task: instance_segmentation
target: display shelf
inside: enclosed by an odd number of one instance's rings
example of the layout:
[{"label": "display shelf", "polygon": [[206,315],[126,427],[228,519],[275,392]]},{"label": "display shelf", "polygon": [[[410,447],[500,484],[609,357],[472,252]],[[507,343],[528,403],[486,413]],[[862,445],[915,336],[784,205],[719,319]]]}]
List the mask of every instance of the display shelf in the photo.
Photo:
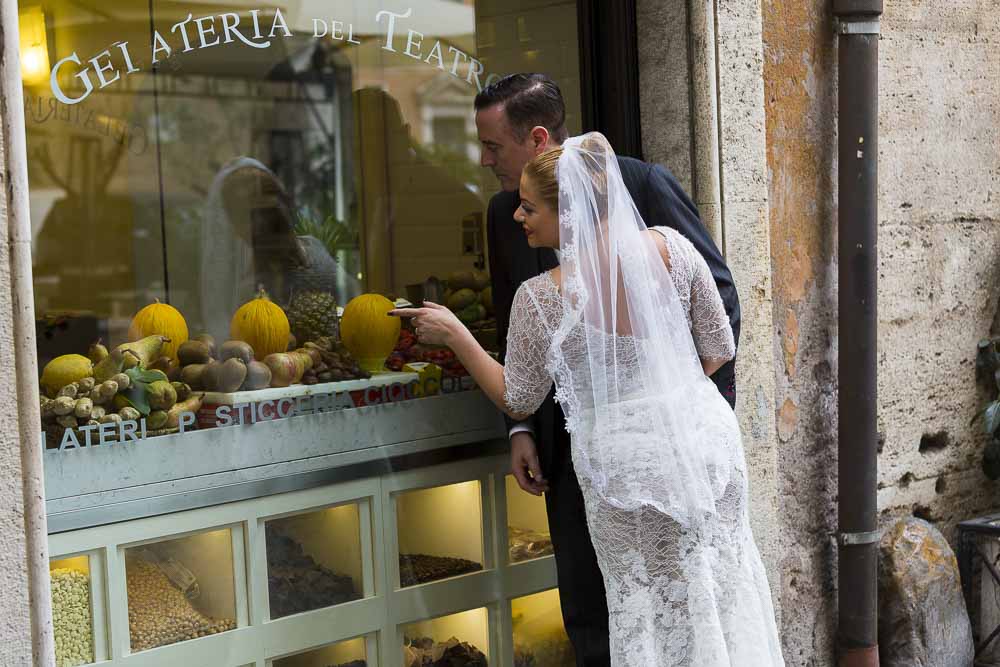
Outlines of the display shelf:
[{"label": "display shelf", "polygon": [[553,551],[544,498],[524,492],[518,485],[514,475],[505,475],[505,488],[507,508],[508,562],[517,563],[552,555]]},{"label": "display shelf", "polygon": [[56,652],[56,667],[75,667],[107,659],[104,581],[104,570],[99,552],[83,554],[66,555],[50,560],[51,599],[54,637]]},{"label": "display shelf", "polygon": [[377,644],[374,636],[367,636],[350,639],[314,649],[274,659],[268,663],[269,667],[377,667]]},{"label": "display shelf", "polygon": [[484,607],[403,625],[399,628],[402,650],[402,667],[487,667],[491,650],[491,626],[489,610]]},{"label": "display shelf", "polygon": [[366,502],[351,503],[265,521],[264,527],[267,561],[269,616],[274,619],[289,615],[350,602],[364,597],[364,560],[371,555],[362,553],[362,523],[370,524],[370,505]]},{"label": "display shelf", "polygon": [[559,593],[557,589],[550,590],[510,600],[513,640],[513,657],[514,667],[572,667],[576,664],[575,655],[564,627],[561,614]]},{"label": "display shelf", "polygon": [[[95,646],[106,645],[104,666],[113,667],[153,667],[247,665],[262,667],[323,663],[339,667],[341,655],[333,647],[363,638],[364,657],[342,656],[383,667],[403,667],[404,636],[412,638],[412,650],[437,644],[441,658],[447,651],[462,664],[512,667],[523,635],[514,619],[519,602],[556,586],[554,560],[548,556],[512,564],[508,558],[508,526],[523,515],[516,489],[507,487],[508,455],[492,454],[435,465],[388,461],[382,475],[310,488],[271,494],[228,503],[50,535],[50,550],[61,559],[86,555],[92,588],[104,586],[105,618],[94,622]],[[175,593],[206,617],[233,620],[236,629],[144,650],[133,649],[129,622],[130,578],[135,589],[135,558],[146,552],[177,560],[197,580],[200,594],[190,602],[181,591],[188,579],[173,573],[181,587],[169,582]],[[324,570],[349,578],[358,598],[329,605],[314,598],[291,600],[292,607],[273,608],[269,575],[275,571],[274,539],[268,548],[269,527],[298,545],[283,544],[321,579]],[[399,546],[476,561],[483,569],[400,589]],[[407,526],[423,528],[425,543],[420,543],[421,530],[406,536]],[[195,606],[214,599],[211,608]],[[428,529],[438,537],[426,538]]]},{"label": "display shelf", "polygon": [[405,588],[484,570],[482,482],[477,479],[440,486],[398,493],[395,498],[399,575],[399,588]]},{"label": "display shelf", "polygon": [[237,627],[237,605],[233,540],[233,531],[228,527],[172,539],[145,543],[123,548],[129,623],[129,645],[132,653],[233,630]]}]

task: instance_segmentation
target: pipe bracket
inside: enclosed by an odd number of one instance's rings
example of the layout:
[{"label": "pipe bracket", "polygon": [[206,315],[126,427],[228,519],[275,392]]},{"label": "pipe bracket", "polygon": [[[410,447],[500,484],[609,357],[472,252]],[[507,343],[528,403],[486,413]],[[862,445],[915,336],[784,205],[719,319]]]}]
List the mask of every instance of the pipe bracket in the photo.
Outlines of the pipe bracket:
[{"label": "pipe bracket", "polygon": [[853,20],[835,19],[836,32],[841,35],[850,34],[857,34],[861,35],[870,34],[880,35],[880,21],[867,19],[865,20]]},{"label": "pipe bracket", "polygon": [[882,530],[876,530],[865,532],[841,532],[837,533],[837,541],[840,546],[860,546],[879,542],[882,535]]}]

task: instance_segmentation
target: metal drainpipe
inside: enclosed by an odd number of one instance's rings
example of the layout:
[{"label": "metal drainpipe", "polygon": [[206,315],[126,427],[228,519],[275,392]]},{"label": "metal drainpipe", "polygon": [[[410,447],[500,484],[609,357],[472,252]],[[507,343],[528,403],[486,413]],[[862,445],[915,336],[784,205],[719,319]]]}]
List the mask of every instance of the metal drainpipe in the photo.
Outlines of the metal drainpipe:
[{"label": "metal drainpipe", "polygon": [[882,0],[831,0],[838,32],[838,279],[839,381],[838,486],[838,664],[842,667],[867,667],[879,665],[877,630],[877,575],[878,553],[877,506],[877,357],[877,198],[878,62],[879,18],[882,12]]},{"label": "metal drainpipe", "polygon": [[48,542],[43,477],[38,388],[38,376],[31,257],[31,233],[28,200],[28,176],[23,94],[21,85],[17,1],[0,0],[0,130],[4,137],[6,181],[7,214],[9,253],[11,284],[17,401],[17,419],[21,452],[21,468],[31,628],[32,634],[32,664],[36,667],[48,667],[55,664],[55,650],[51,609],[51,593],[48,566]]}]

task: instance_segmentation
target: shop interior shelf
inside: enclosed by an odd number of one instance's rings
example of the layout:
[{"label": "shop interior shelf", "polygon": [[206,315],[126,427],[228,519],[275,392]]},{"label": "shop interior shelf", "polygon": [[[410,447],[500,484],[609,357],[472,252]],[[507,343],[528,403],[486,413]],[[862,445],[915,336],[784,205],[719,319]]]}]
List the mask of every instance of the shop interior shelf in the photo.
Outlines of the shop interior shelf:
[{"label": "shop interior shelf", "polygon": [[397,493],[395,497],[400,589],[483,570],[484,564],[482,483],[478,479],[429,488]]},{"label": "shop interior shelf", "polygon": [[576,664],[574,652],[564,628],[561,614],[559,593],[557,588],[518,598],[511,601],[514,660],[514,667],[572,667]]},{"label": "shop interior shelf", "polygon": [[131,652],[137,652],[236,629],[237,606],[231,530],[224,528],[178,538],[128,547],[124,551]]},{"label": "shop interior shelf", "polygon": [[513,475],[505,475],[505,487],[507,507],[508,553],[509,562],[516,563],[553,555],[553,548],[548,523],[544,498],[529,494],[520,489]]},{"label": "shop interior shelf", "polygon": [[[53,581],[65,577],[81,594],[69,597],[69,613],[92,638],[73,645],[83,653],[67,665],[98,663],[111,667],[164,667],[188,664],[248,665],[256,667],[368,667],[456,667],[549,665],[562,667],[566,648],[561,629],[553,559],[533,552],[529,560],[509,559],[510,525],[539,533],[545,530],[543,505],[511,484],[506,455],[484,456],[168,514],[51,535]],[[429,563],[459,563],[470,572],[417,569]],[[400,568],[400,556],[426,555],[443,560],[402,559],[411,569]]]},{"label": "shop interior shelf", "polygon": [[377,662],[374,658],[377,653],[374,636],[355,638],[338,642],[327,646],[275,659],[268,663],[269,667],[377,667]]},{"label": "shop interior shelf", "polygon": [[362,523],[368,524],[369,506],[365,503],[351,503],[265,521],[264,526],[267,556],[269,612],[272,619],[358,600],[364,597],[364,555],[362,547]]},{"label": "shop interior shelf", "polygon": [[490,651],[490,614],[486,608],[479,608],[401,626],[403,659],[403,667],[487,667]]},{"label": "shop interior shelf", "polygon": [[106,658],[104,595],[103,590],[104,570],[98,553],[81,554],[50,560],[50,573],[53,626],[56,652],[56,663],[61,667],[74,667],[91,663]]}]

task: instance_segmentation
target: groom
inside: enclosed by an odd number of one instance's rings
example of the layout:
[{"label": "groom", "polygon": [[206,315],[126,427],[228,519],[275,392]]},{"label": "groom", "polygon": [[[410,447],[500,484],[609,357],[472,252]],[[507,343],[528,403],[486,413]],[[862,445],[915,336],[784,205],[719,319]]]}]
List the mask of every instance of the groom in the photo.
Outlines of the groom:
[{"label": "groom", "polygon": [[[522,282],[558,265],[552,249],[532,249],[513,215],[519,204],[518,188],[523,167],[535,156],[566,141],[565,106],[558,86],[543,74],[516,74],[497,80],[475,98],[476,122],[482,148],[481,164],[495,172],[503,190],[489,202],[487,218],[489,262],[501,353],[504,356],[513,295]],[[603,582],[587,527],[582,494],[573,468],[563,412],[550,395],[529,422],[509,423],[513,473],[522,489],[537,496],[544,492],[558,575],[561,604],[565,627],[575,650],[578,666],[609,666],[608,613]],[[716,282],[738,343],[741,312],[733,279],[719,251],[699,219],[697,209],[670,172],[663,167],[619,156],[622,177],[646,226],[667,225],[681,232],[705,258]],[[732,407],[735,403],[735,359],[711,376]]]}]

